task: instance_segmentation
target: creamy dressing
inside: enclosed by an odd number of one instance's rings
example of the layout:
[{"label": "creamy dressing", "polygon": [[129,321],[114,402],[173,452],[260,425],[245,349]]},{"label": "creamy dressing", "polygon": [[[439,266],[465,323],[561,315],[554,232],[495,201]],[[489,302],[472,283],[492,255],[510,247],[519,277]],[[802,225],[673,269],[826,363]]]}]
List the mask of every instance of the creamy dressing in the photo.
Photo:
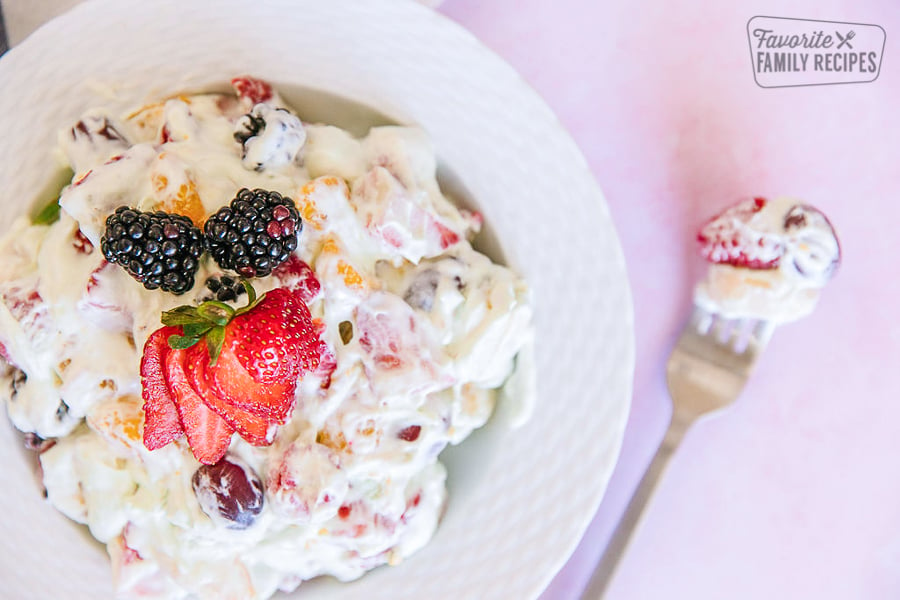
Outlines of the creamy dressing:
[{"label": "creamy dressing", "polygon": [[[48,227],[18,219],[0,242],[0,342],[11,366],[4,379],[19,381],[6,405],[15,427],[57,442],[40,455],[50,502],[108,546],[118,595],[124,598],[264,598],[322,574],[349,581],[380,564],[396,565],[431,539],[446,501],[446,471],[438,459],[442,448],[462,441],[492,415],[501,387],[514,371],[516,356],[532,339],[528,288],[514,273],[474,250],[470,242],[481,226],[480,216],[454,207],[437,187],[435,154],[423,132],[415,128],[379,127],[360,140],[335,127],[302,123],[276,96],[257,106],[224,94],[178,97],[119,116],[95,110],[60,135],[60,147],[76,175],[61,195],[62,218]],[[186,214],[199,221],[230,201],[240,187],[263,187],[293,198],[305,223],[296,256],[313,268],[322,290],[309,304],[337,363],[329,384],[322,374],[306,374],[299,385],[294,413],[268,447],[252,447],[235,434],[228,452],[263,480],[265,505],[251,526],[239,530],[204,510],[190,483],[199,465],[183,439],[151,453],[141,443],[143,420],[139,366],[144,340],[159,327],[162,311],[201,300],[206,277],[221,272],[208,256],[202,259],[194,288],[182,296],[146,290],[122,269],[104,262],[100,248],[106,217],[121,205]],[[533,380],[521,366],[504,399],[521,423],[533,399]],[[273,275],[252,282],[259,293],[289,283]],[[215,503],[213,497],[200,494],[204,507]]]}]

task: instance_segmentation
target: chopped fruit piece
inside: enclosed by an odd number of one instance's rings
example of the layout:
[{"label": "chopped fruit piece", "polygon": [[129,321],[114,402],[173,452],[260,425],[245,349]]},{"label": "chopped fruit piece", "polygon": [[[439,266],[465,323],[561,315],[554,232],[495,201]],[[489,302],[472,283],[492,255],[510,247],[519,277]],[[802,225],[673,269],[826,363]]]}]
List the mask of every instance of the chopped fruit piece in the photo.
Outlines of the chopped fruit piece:
[{"label": "chopped fruit piece", "polygon": [[111,158],[124,152],[131,146],[131,142],[124,137],[116,128],[107,116],[99,115],[85,116],[60,139],[60,145],[74,171],[79,172],[96,165],[103,163]]},{"label": "chopped fruit piece", "polygon": [[458,234],[436,220],[434,222],[434,226],[438,232],[440,239],[440,245],[442,249],[446,249],[451,246],[458,243],[461,240]]},{"label": "chopped fruit piece", "polygon": [[164,327],[151,334],[144,346],[140,369],[142,380],[142,397],[144,401],[143,407],[145,418],[143,437],[144,445],[150,450],[161,448],[181,436],[183,431],[173,396],[170,392],[164,374],[166,356],[170,350],[168,344],[168,336],[179,333],[178,327]]},{"label": "chopped fruit piece", "polygon": [[186,374],[191,385],[207,406],[216,412],[250,444],[256,446],[265,446],[271,444],[268,434],[271,422],[257,415],[236,407],[220,396],[210,387],[206,378],[209,359],[208,351],[205,345],[197,344],[188,350],[185,367]]},{"label": "chopped fruit piece", "polygon": [[300,119],[286,109],[273,107],[267,104],[257,104],[235,124],[234,140],[241,144],[242,156],[242,164],[245,168],[261,172],[270,169],[277,169],[293,163],[306,141],[307,134]]},{"label": "chopped fruit piece", "polygon": [[258,475],[245,463],[236,457],[230,456],[212,465],[201,466],[192,476],[192,487],[202,510],[215,522],[225,521],[225,526],[230,529],[245,529],[251,526],[263,509],[264,501],[263,485]]},{"label": "chopped fruit piece", "polygon": [[170,349],[165,360],[167,382],[171,389],[182,425],[195,458],[203,464],[215,464],[223,457],[230,443],[234,429],[220,416],[206,405],[190,384],[185,369],[185,360],[188,353],[184,350]]},{"label": "chopped fruit piece", "polygon": [[192,288],[203,249],[202,233],[187,217],[160,212],[148,213],[122,206],[106,219],[106,229],[101,240],[101,248],[106,259],[121,266],[136,280],[142,283],[146,289],[153,290],[159,288],[179,295]]},{"label": "chopped fruit piece", "polygon": [[[159,208],[167,213],[181,215],[187,217],[195,224],[202,224],[206,217],[206,212],[196,188],[196,184],[185,174],[175,182],[165,175],[157,172],[151,177],[151,183],[154,191],[160,199]],[[161,154],[159,158],[163,161],[166,154]]]},{"label": "chopped fruit piece", "polygon": [[404,441],[413,442],[417,440],[420,434],[421,430],[421,425],[412,425],[405,428],[398,433],[398,438]]},{"label": "chopped fruit piece", "polygon": [[[328,219],[327,210],[320,210],[316,199],[320,199],[323,206],[328,207],[349,202],[350,192],[348,185],[344,180],[333,176],[321,176],[304,184],[299,192],[298,209],[304,221],[308,223],[316,230],[323,230]],[[340,199],[336,202],[335,198]]]},{"label": "chopped fruit piece", "polygon": [[154,138],[160,130],[163,122],[164,102],[157,102],[152,104],[144,105],[126,116],[125,120],[138,129],[142,139],[146,140]]},{"label": "chopped fruit piece", "polygon": [[283,454],[269,463],[269,469],[266,477],[267,497],[271,502],[271,507],[276,514],[298,524],[322,523],[336,516],[349,490],[349,481],[341,469],[341,456],[332,449],[324,445],[297,440],[284,449]]},{"label": "chopped fruit piece", "polygon": [[252,191],[245,188],[240,191],[227,207],[221,208],[205,222],[204,231],[211,255],[221,268],[234,270],[245,277],[261,277],[270,274],[275,267],[286,261],[297,247],[299,234],[302,229],[302,222],[292,200],[283,197],[277,192],[258,189]]},{"label": "chopped fruit piece", "polygon": [[341,259],[337,265],[337,271],[343,276],[344,282],[349,288],[364,288],[365,282],[360,274],[350,265]]},{"label": "chopped fruit piece", "polygon": [[271,100],[274,94],[271,86],[268,82],[247,76],[234,77],[231,81],[232,86],[239,97],[246,99],[253,105]]},{"label": "chopped fruit piece", "polygon": [[131,449],[140,446],[142,442],[142,428],[143,416],[140,402],[133,396],[124,396],[105,400],[94,406],[86,417],[86,421],[92,430],[101,435],[107,442],[125,449]]},{"label": "chopped fruit piece", "polygon": [[316,299],[321,292],[321,285],[311,267],[292,253],[285,262],[280,265],[273,271],[273,275],[278,279],[282,287],[287,288],[299,296],[305,303],[309,303]]},{"label": "chopped fruit piece", "polygon": [[74,247],[76,251],[82,254],[88,255],[92,253],[94,248],[93,244],[83,234],[80,229],[76,229],[73,238],[72,246]]},{"label": "chopped fruit piece", "polygon": [[768,203],[765,198],[752,198],[731,207],[709,220],[702,228],[698,235],[702,256],[711,262],[755,269],[776,269],[785,250],[781,233],[766,232],[764,224],[755,222],[755,218]]},{"label": "chopped fruit piece", "polygon": [[431,268],[427,268],[417,273],[404,294],[403,299],[412,307],[427,312],[432,311],[437,290],[441,280],[441,274],[437,269]]},{"label": "chopped fruit piece", "polygon": [[336,357],[334,351],[326,344],[324,340],[319,340],[319,355],[320,355],[318,367],[314,374],[322,379],[321,388],[325,389],[329,388],[331,383],[331,377],[337,366]]}]

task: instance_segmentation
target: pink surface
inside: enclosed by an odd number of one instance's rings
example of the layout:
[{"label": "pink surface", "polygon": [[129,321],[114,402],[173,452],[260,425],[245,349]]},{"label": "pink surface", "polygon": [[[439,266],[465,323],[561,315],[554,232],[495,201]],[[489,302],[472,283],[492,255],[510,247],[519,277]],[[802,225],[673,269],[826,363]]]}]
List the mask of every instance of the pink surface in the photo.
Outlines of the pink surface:
[{"label": "pink surface", "polygon": [[[821,207],[840,231],[845,263],[811,317],[779,329],[736,406],[692,429],[668,470],[610,590],[611,599],[900,598],[900,410],[897,360],[900,355],[900,287],[896,278],[900,243],[895,224],[900,218],[900,70],[895,34],[900,31],[900,5],[887,0],[858,3],[841,0],[744,3],[562,0],[447,0],[441,9],[509,61],[546,100],[581,147],[607,197],[628,262],[636,313],[637,362],[633,407],[620,462],[598,513],[573,557],[543,595],[542,600],[577,599],[629,495],[662,436],[670,411],[663,373],[665,360],[689,307],[691,288],[703,269],[692,242],[698,225],[718,209],[744,195],[792,195]],[[745,26],[754,14],[879,24],[888,34],[880,78],[870,84],[762,90],[753,80]]]}]

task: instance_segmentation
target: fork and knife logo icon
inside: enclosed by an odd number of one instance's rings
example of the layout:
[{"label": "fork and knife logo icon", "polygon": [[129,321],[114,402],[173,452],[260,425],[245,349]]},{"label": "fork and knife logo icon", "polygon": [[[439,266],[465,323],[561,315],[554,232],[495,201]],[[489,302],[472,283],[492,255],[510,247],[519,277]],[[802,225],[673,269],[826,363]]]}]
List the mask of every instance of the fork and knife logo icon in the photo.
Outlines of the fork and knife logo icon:
[{"label": "fork and knife logo icon", "polygon": [[845,36],[841,36],[840,32],[836,31],[835,32],[836,37],[838,38],[839,42],[835,49],[840,49],[845,45],[849,47],[849,49],[853,49],[853,47],[849,42],[854,38],[856,34],[854,30],[850,30]]}]

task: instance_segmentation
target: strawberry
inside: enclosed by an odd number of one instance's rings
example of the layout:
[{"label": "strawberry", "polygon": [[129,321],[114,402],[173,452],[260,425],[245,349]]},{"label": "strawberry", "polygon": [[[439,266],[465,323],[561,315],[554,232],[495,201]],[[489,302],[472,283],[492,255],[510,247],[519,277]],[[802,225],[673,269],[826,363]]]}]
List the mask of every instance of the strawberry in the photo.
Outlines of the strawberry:
[{"label": "strawberry", "polygon": [[313,323],[308,307],[296,294],[285,288],[277,288],[258,298],[250,285],[244,282],[249,304],[238,309],[217,301],[206,301],[197,306],[182,306],[162,314],[162,321],[165,326],[153,333],[145,346],[142,362],[143,389],[146,416],[145,443],[151,449],[162,447],[184,432],[195,458],[211,465],[223,456],[235,431],[252,445],[263,446],[272,444],[272,427],[286,423],[293,409],[298,378],[307,373],[330,374],[333,354],[319,337],[320,331]]},{"label": "strawberry", "polygon": [[235,354],[241,364],[255,381],[264,384],[281,383],[295,378],[299,375],[316,369],[319,361],[318,338],[308,307],[288,290],[284,288],[277,288],[267,293],[251,312],[237,315],[227,327],[223,346]]},{"label": "strawberry", "polygon": [[206,366],[205,383],[218,395],[237,408],[259,416],[273,423],[281,424],[285,423],[294,405],[294,395],[296,388],[296,376],[289,378],[284,382],[261,383],[254,379],[242,365],[232,350],[224,347],[215,366]]},{"label": "strawberry", "polygon": [[231,83],[238,96],[247,100],[253,105],[271,100],[273,97],[273,91],[271,85],[265,81],[247,76],[232,78]]},{"label": "strawberry", "polygon": [[701,228],[697,238],[701,246],[701,255],[710,262],[754,269],[776,269],[785,250],[781,236],[765,232],[760,213],[767,204],[766,199],[758,197],[743,201],[727,209],[711,219]]},{"label": "strawberry", "polygon": [[207,366],[209,362],[209,354],[205,345],[198,344],[187,350],[185,369],[189,383],[207,406],[218,414],[250,444],[256,446],[266,446],[271,444],[268,434],[272,422],[264,418],[239,408],[217,394],[207,383]]},{"label": "strawberry", "polygon": [[185,364],[188,351],[180,349],[171,349],[165,358],[166,379],[174,397],[179,416],[191,449],[198,461],[205,464],[215,464],[224,456],[230,443],[234,429],[220,416],[206,405],[203,400],[190,384],[185,368]]},{"label": "strawberry", "polygon": [[169,390],[164,373],[165,358],[169,352],[168,339],[170,335],[180,333],[180,329],[173,327],[163,327],[152,334],[145,343],[140,366],[142,385],[143,408],[145,416],[143,439],[144,445],[150,450],[158,449],[180,437],[183,433],[174,398]]}]

